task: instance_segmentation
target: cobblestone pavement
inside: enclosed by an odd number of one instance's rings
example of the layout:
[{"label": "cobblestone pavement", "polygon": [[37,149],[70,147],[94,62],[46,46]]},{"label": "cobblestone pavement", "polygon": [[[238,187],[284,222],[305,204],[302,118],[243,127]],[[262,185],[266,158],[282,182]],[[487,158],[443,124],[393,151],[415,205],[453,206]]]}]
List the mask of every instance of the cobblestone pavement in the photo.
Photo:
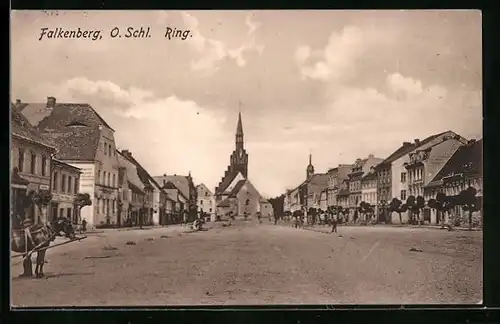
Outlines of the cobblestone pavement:
[{"label": "cobblestone pavement", "polygon": [[[44,279],[23,279],[16,277],[12,279],[11,299],[13,306],[108,306],[270,304],[333,304],[478,303],[482,298],[482,232],[453,232],[414,228],[368,227],[339,227],[339,233],[335,234],[248,222],[235,222],[229,227],[221,227],[219,223],[206,231],[185,234],[186,227],[177,226],[129,231],[110,231],[89,236],[86,240],[57,247],[48,251]],[[23,266],[11,266],[13,277],[21,272]],[[134,241],[136,245],[125,245],[126,241]]]}]

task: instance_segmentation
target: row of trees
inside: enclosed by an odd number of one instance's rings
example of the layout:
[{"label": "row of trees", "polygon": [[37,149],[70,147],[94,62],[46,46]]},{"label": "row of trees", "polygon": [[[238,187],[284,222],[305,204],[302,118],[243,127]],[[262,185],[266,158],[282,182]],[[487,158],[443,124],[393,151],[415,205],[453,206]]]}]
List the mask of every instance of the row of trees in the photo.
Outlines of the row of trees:
[{"label": "row of trees", "polygon": [[[25,218],[24,211],[34,205],[38,210],[40,215],[47,211],[47,209],[51,202],[53,197],[51,192],[48,190],[41,190],[37,191],[31,190],[27,192],[26,196],[18,197],[21,199],[20,204],[21,205],[23,214],[18,216],[20,216],[22,222]],[[80,212],[83,207],[92,205],[92,202],[88,193],[78,193],[73,202],[78,212],[80,216]],[[19,215],[13,215],[16,217]]]},{"label": "row of trees", "polygon": [[[395,212],[399,215],[400,223],[402,223],[402,212],[411,211],[411,222],[421,225],[422,221],[420,216],[424,208],[428,207],[437,211],[438,215],[441,215],[441,221],[444,226],[444,215],[448,215],[452,214],[455,207],[460,205],[463,210],[468,212],[468,219],[469,227],[472,227],[472,222],[473,212],[481,211],[481,202],[479,197],[477,197],[477,189],[470,187],[460,192],[458,196],[448,196],[441,192],[437,194],[435,199],[430,199],[426,204],[425,199],[421,196],[409,196],[404,203],[397,198],[393,198],[388,205],[384,200],[380,203],[381,213],[389,212],[390,213]],[[363,223],[367,221],[370,215],[375,215],[375,206],[363,201],[362,201],[355,211],[355,215],[361,214]],[[349,208],[345,208],[341,206],[328,206],[326,212],[337,217],[349,214]],[[311,217],[312,224],[316,223],[317,215],[323,212],[321,209],[309,208],[308,213]],[[288,212],[284,213],[286,215],[303,216],[303,212],[297,209],[293,214]]]},{"label": "row of trees", "polygon": [[[427,207],[433,209],[442,216],[443,216],[447,213],[452,214],[455,207],[460,205],[463,210],[468,212],[469,227],[472,227],[472,213],[481,210],[481,202],[477,195],[477,189],[470,187],[460,192],[458,196],[448,196],[440,191],[437,195],[435,199],[430,199],[427,203]],[[421,196],[409,196],[406,201],[406,203],[402,203],[402,201],[396,198],[393,198],[388,207],[389,212],[394,212],[398,213],[401,224],[402,222],[402,213],[409,210],[412,214],[412,221],[416,220],[420,226],[421,222],[420,213],[426,206],[425,199]],[[444,222],[444,217],[441,216],[441,221]]]}]

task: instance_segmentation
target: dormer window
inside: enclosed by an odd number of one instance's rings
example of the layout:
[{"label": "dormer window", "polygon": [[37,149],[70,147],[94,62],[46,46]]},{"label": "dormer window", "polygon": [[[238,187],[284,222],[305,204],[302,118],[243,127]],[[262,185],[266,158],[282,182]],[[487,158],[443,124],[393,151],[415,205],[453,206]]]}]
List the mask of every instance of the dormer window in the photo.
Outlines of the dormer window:
[{"label": "dormer window", "polygon": [[87,127],[89,126],[85,123],[80,121],[79,121],[76,120],[72,121],[65,126],[67,127]]}]

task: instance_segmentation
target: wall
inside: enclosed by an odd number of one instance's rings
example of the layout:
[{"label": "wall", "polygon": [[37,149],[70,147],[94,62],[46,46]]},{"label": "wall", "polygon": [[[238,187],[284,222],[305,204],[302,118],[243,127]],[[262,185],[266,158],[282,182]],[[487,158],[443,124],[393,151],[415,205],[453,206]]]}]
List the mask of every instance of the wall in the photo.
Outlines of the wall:
[{"label": "wall", "polygon": [[[390,202],[393,198],[397,198],[401,200],[401,190],[406,190],[408,197],[408,176],[406,168],[402,165],[409,162],[409,155],[407,154],[402,157],[394,161],[393,161],[391,169],[392,174],[391,175],[391,179],[392,187],[391,185],[392,197],[387,201]],[[405,183],[401,182],[401,174],[402,172],[406,173],[406,179]],[[403,204],[405,201],[403,199]]]},{"label": "wall", "polygon": [[[243,216],[246,211],[248,217],[255,217],[260,208],[260,195],[250,182],[247,181],[240,190],[237,195],[238,213],[239,216]],[[246,203],[248,199],[248,204]]]},{"label": "wall", "polygon": [[117,220],[118,180],[119,166],[114,137],[114,132],[110,129],[103,126],[101,131],[101,135],[98,148],[96,154],[95,194],[97,198],[94,210],[95,212],[94,219],[95,225],[105,224],[109,218],[110,224],[116,224]]},{"label": "wall", "polygon": [[[54,161],[52,171],[52,194],[53,196],[49,212],[48,217],[53,220],[59,217],[68,217],[68,213],[73,222],[78,223],[81,221],[78,216],[78,214],[75,209],[74,201],[79,191],[80,173],[76,170],[57,162]],[[62,185],[64,180],[64,186]]]},{"label": "wall", "polygon": [[153,199],[153,212],[152,219],[153,225],[159,225],[160,221],[159,216],[160,218],[160,191],[158,187],[155,186],[157,185],[152,185],[154,186]]},{"label": "wall", "polygon": [[[23,171],[19,170],[19,175],[30,182],[28,186],[28,191],[33,190],[37,191],[40,190],[50,190],[51,174],[51,152],[49,148],[12,137],[11,146],[11,172],[14,167],[18,167],[19,155],[19,148],[24,149],[24,156]],[[30,211],[33,213],[33,220],[37,223],[39,219],[43,222],[47,221],[47,210],[43,210],[40,215],[38,208],[34,208]],[[31,173],[31,152],[33,152],[36,156],[34,173]],[[47,157],[45,169],[42,174],[42,155]]]},{"label": "wall", "polygon": [[79,190],[80,193],[88,193],[92,202],[92,206],[86,206],[81,209],[81,220],[85,219],[87,222],[87,228],[92,228],[95,223],[94,219],[96,203],[95,192],[95,167],[94,163],[82,162],[84,163],[72,162],[65,162],[68,164],[81,169],[80,181]]},{"label": "wall", "polygon": [[262,217],[266,217],[266,218],[270,216],[272,217],[274,213],[273,210],[272,204],[268,202],[261,202],[260,205],[260,211],[262,215]]}]

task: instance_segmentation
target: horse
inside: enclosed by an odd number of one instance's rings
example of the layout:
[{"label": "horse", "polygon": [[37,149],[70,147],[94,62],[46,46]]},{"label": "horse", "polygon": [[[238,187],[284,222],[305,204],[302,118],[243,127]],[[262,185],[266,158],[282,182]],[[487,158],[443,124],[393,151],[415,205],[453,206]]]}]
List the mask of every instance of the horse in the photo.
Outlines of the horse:
[{"label": "horse", "polygon": [[37,249],[37,253],[35,273],[36,277],[40,278],[44,277],[43,268],[45,262],[46,248],[49,247],[50,243],[55,240],[56,236],[63,236],[72,239],[75,237],[75,232],[71,220],[66,218],[61,217],[49,223],[33,225],[24,228],[12,229],[11,245],[11,249],[13,252],[22,253],[25,259],[23,263],[24,273],[20,276],[32,276],[32,265],[31,258],[29,254],[33,249]]}]

